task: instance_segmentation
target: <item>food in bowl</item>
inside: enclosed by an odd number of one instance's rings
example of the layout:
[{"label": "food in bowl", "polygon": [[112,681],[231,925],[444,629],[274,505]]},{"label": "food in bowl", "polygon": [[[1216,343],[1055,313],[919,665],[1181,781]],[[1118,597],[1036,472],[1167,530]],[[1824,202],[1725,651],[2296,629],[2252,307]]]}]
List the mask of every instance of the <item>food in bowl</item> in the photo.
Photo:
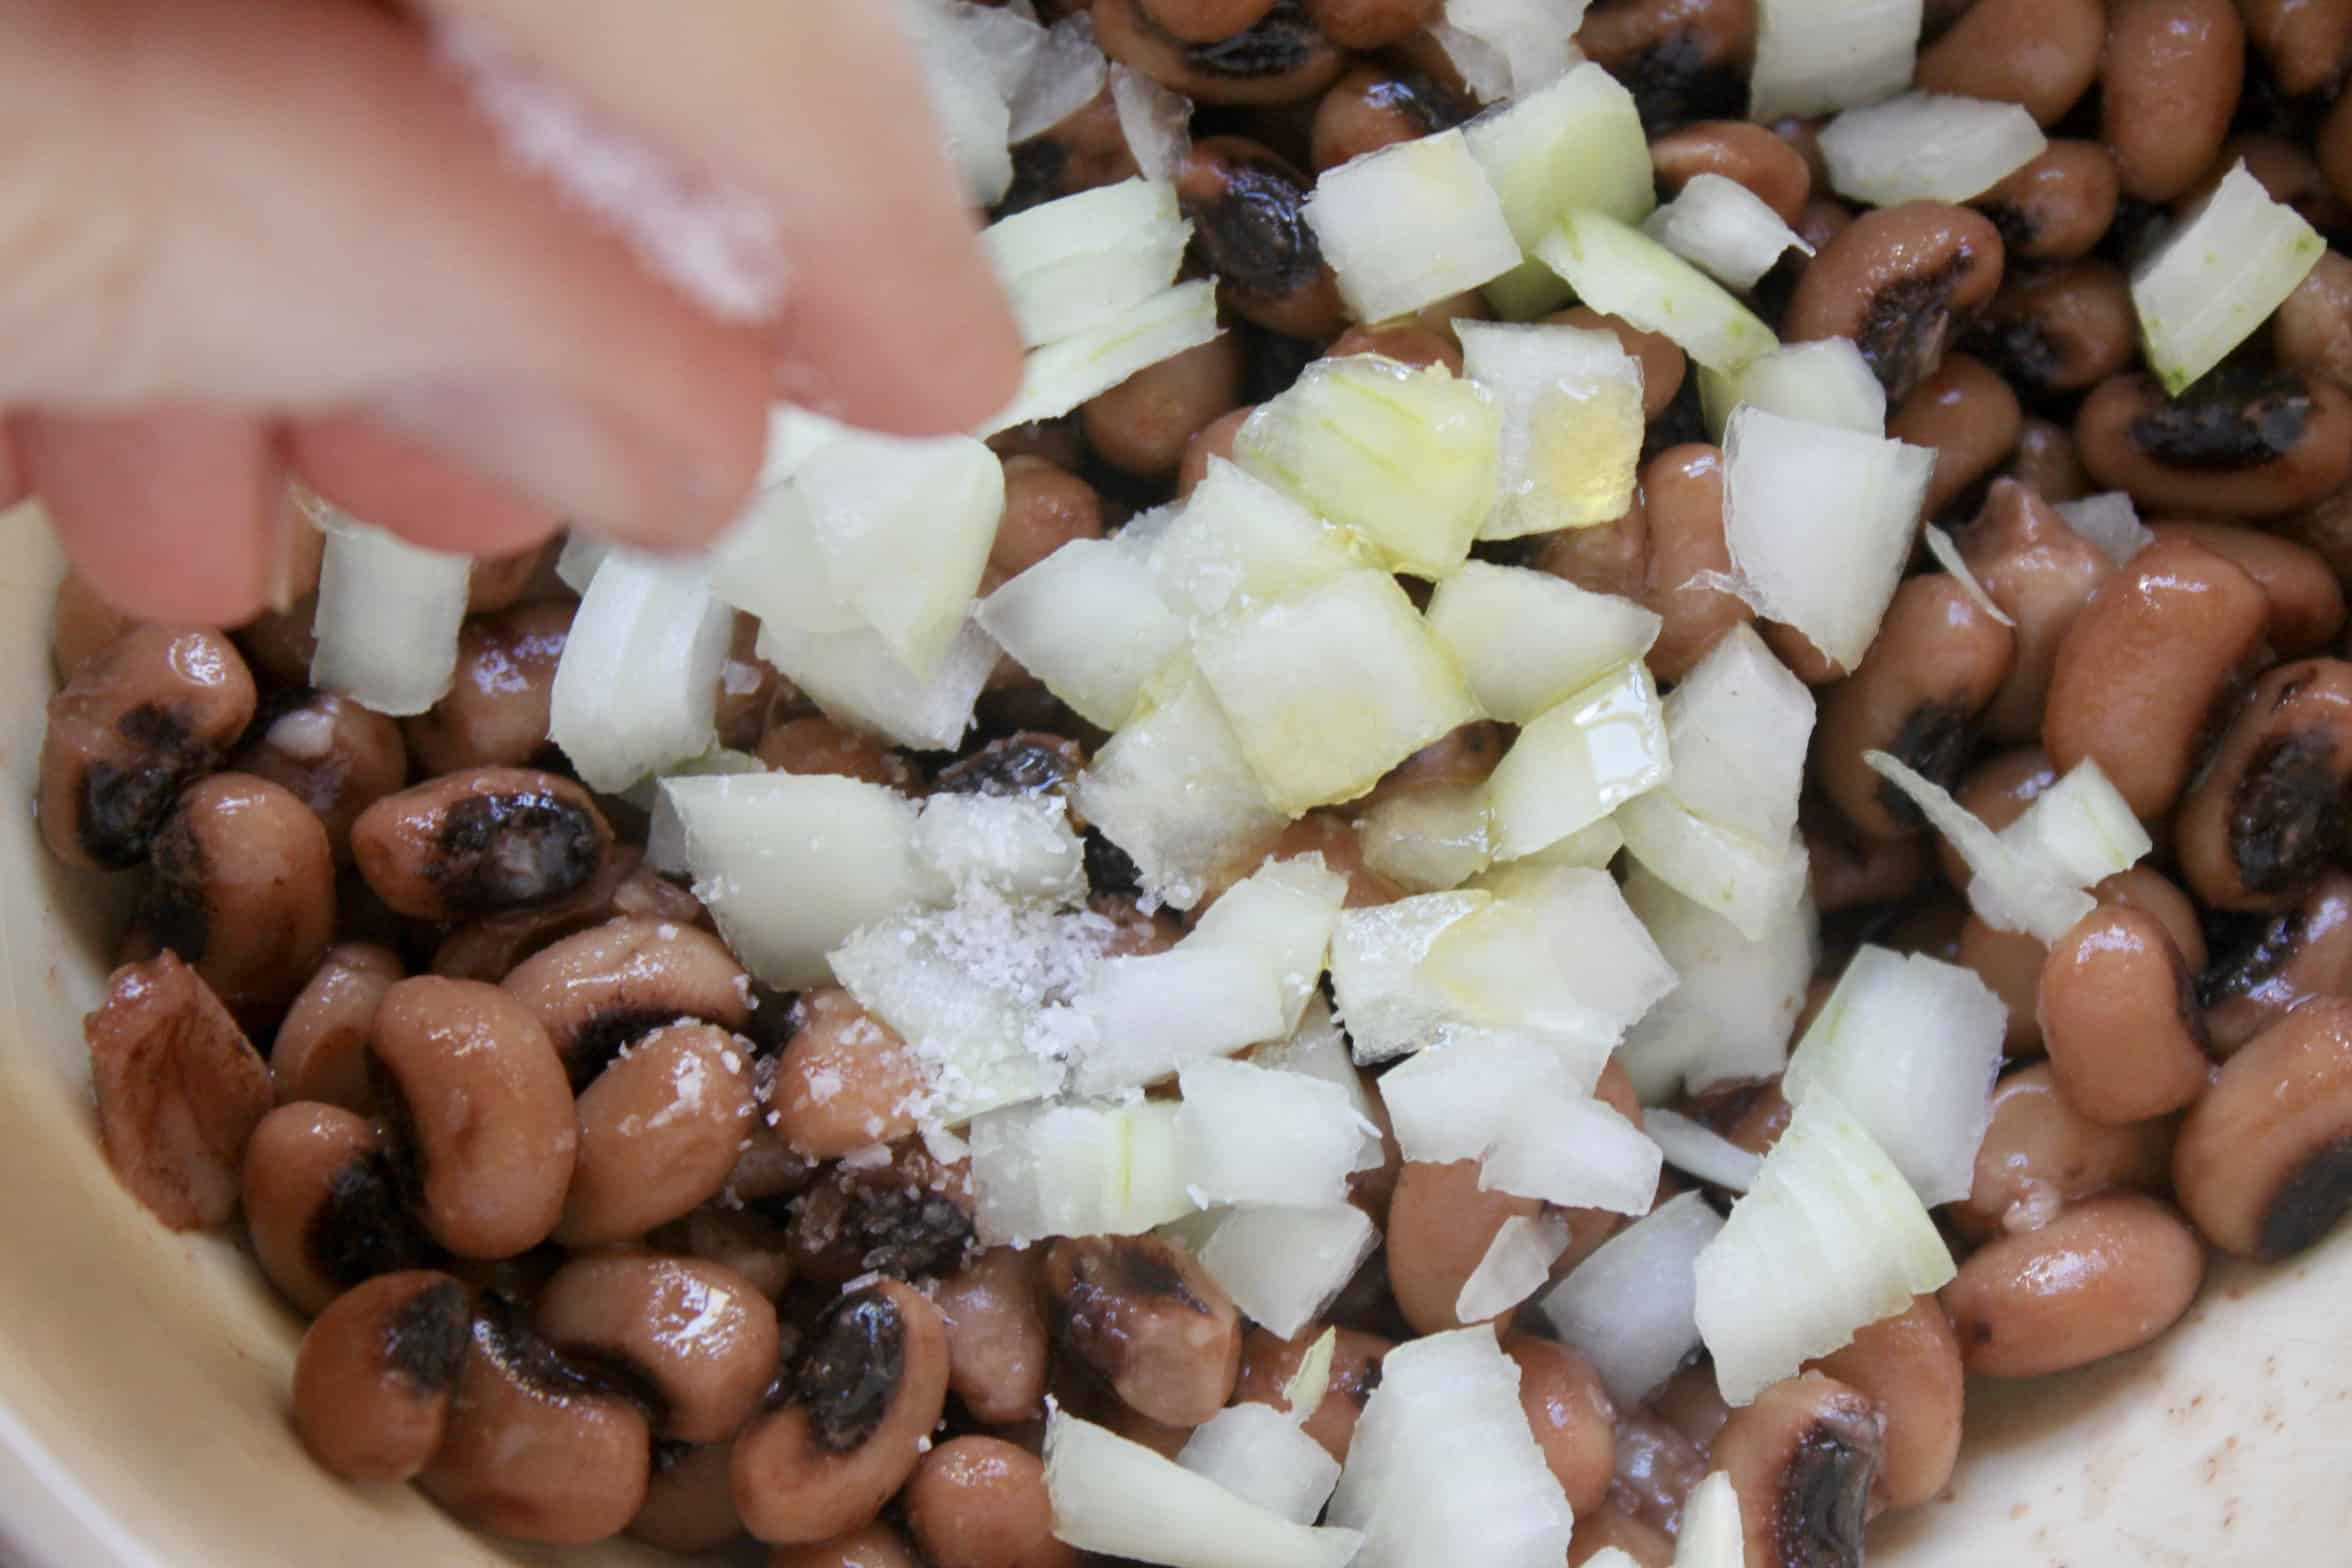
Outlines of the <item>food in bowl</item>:
[{"label": "food in bowl", "polygon": [[338,1476],[411,1481],[462,1522],[529,1540],[772,1545],[777,1564],[1858,1562],[1873,1519],[1939,1496],[1963,1439],[1964,1377],[2035,1378],[2148,1344],[2190,1308],[2212,1250],[2274,1260],[2318,1242],[2352,1199],[2352,1022],[2343,921],[2339,496],[2348,468],[2332,112],[2303,21],[2173,0],[2092,13],[1886,6],[1602,6],[1569,41],[1542,6],[1098,3],[1080,17],[940,12],[939,50],[1036,52],[971,170],[1032,355],[1022,396],[987,440],[889,441],[780,413],[766,491],[706,562],[657,561],[583,539],[504,563],[419,552],[322,503],[305,599],[234,632],[125,625],[66,583],[38,816],[59,861],[142,873],[147,890],[87,1036],[106,1158],[164,1225],[234,1225],[307,1332],[289,1396],[301,1441]]}]

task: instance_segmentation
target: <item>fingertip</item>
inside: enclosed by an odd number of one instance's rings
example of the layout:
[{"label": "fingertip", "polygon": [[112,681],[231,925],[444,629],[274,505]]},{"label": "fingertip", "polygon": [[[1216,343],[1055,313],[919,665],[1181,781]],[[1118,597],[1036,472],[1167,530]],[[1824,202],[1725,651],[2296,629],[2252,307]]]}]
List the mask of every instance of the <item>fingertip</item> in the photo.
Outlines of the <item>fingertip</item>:
[{"label": "fingertip", "polygon": [[948,269],[912,300],[877,307],[864,280],[807,278],[782,327],[777,393],[783,398],[864,428],[904,436],[934,436],[972,430],[1008,404],[1022,383],[1023,349],[1015,320],[997,282],[975,256],[970,266]]}]

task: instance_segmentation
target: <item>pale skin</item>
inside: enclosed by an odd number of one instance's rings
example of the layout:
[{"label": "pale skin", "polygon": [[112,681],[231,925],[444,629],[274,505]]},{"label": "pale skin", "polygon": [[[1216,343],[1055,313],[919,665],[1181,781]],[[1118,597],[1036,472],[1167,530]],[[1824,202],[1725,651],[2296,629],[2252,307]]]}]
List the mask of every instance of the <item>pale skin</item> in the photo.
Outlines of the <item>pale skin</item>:
[{"label": "pale skin", "polygon": [[[515,551],[569,521],[655,548],[691,548],[734,516],[757,474],[769,403],[784,395],[876,428],[917,435],[970,427],[1011,395],[1020,347],[926,113],[914,64],[885,6],[836,0],[419,0],[0,0],[0,507],[38,493],[76,569],[130,614],[175,623],[234,624],[265,603],[289,477],[418,543],[488,555]],[[775,217],[790,284],[766,319],[723,321],[644,267],[627,244],[510,157],[409,10],[482,29],[533,72],[682,167],[753,196]]]}]

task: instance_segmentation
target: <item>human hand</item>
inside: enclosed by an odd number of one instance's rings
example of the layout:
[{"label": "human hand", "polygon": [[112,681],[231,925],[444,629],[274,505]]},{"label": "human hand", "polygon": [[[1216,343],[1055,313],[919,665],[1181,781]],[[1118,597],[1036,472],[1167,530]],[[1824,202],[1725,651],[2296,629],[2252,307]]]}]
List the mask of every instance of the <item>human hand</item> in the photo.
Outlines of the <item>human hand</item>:
[{"label": "human hand", "polygon": [[286,478],[422,544],[486,554],[515,551],[566,521],[658,548],[699,543],[734,515],[758,470],[768,404],[779,395],[879,429],[924,434],[970,426],[1008,398],[1019,376],[1019,340],[963,214],[912,64],[885,5],[837,0],[422,0],[427,19],[526,67],[503,120],[547,112],[546,82],[626,136],[603,151],[660,148],[659,165],[749,199],[752,261],[777,263],[780,281],[737,265],[715,311],[651,270],[630,240],[517,156],[428,28],[368,0],[0,0],[0,505],[37,491],[79,572],[125,611],[156,621],[231,624],[261,607],[289,517]]}]

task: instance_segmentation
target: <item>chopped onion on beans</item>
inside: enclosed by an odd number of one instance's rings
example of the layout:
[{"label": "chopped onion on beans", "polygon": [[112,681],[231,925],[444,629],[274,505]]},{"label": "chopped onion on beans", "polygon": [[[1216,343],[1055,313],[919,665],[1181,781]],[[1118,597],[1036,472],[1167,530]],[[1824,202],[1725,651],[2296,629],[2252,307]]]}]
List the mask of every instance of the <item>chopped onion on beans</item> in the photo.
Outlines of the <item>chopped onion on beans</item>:
[{"label": "chopped onion on beans", "polygon": [[1740,1500],[1728,1473],[1718,1469],[1707,1476],[1692,1492],[1684,1504],[1675,1551],[1674,1568],[1745,1568],[1748,1556]]},{"label": "chopped onion on beans", "polygon": [[1698,373],[1707,430],[1719,443],[1736,406],[1746,405],[1794,420],[1846,429],[1877,438],[1885,435],[1886,391],[1851,339],[1832,338],[1783,346],[1760,356],[1736,374],[1724,375],[1702,368]]},{"label": "chopped onion on beans", "polygon": [[616,550],[603,559],[577,609],[552,682],[548,734],[591,788],[612,793],[713,745],[720,673],[727,657],[736,614],[712,594],[701,563]]},{"label": "chopped onion on beans", "polygon": [[1761,941],[1806,895],[1809,860],[1801,836],[1794,832],[1777,848],[1753,841],[1692,814],[1665,791],[1653,791],[1621,806],[1614,818],[1633,857],[1681,895],[1723,916],[1750,941]]},{"label": "chopped onion on beans", "polygon": [[1742,623],[1723,635],[1662,703],[1667,744],[1676,764],[1665,790],[1689,812],[1759,844],[1781,844],[1795,826],[1807,752],[1816,712],[1812,692],[1775,657],[1750,625]]},{"label": "chopped onion on beans", "polygon": [[1565,867],[1549,870],[1541,880],[1493,902],[1437,933],[1419,967],[1429,984],[1450,1001],[1453,1018],[1479,1028],[1535,1032],[1546,1038],[1607,1050],[1675,985],[1675,975],[1609,875],[1603,870]]},{"label": "chopped onion on beans", "polygon": [[1286,1034],[1284,997],[1279,974],[1264,956],[1244,948],[1187,941],[1163,953],[1107,958],[1087,974],[1071,1004],[1094,1041],[1078,1062],[1073,1088],[1084,1094],[1106,1093],[1164,1080],[1194,1058],[1230,1054]]},{"label": "chopped onion on beans", "polygon": [[1358,1114],[1345,1091],[1319,1079],[1239,1061],[1211,1059],[1189,1062],[1177,1074],[1181,1105],[1178,1123],[1181,1160],[1196,1201],[1218,1204],[1326,1205],[1345,1202],[1348,1176],[1359,1167],[1366,1140],[1377,1142],[1377,1130]]},{"label": "chopped onion on beans", "polygon": [[1616,670],[1641,661],[1659,636],[1662,618],[1627,598],[1595,593],[1546,572],[1473,560],[1436,587],[1426,612],[1427,622],[1461,669],[1474,698],[1488,715],[1515,724],[1526,724]]},{"label": "chopped onion on beans", "polygon": [[473,560],[467,556],[423,549],[310,497],[305,506],[325,535],[313,629],[317,644],[310,668],[314,686],[346,695],[372,711],[395,717],[426,713],[450,688],[458,656],[458,633],[466,612]]},{"label": "chopped onion on beans", "polygon": [[1733,373],[1777,345],[1770,328],[1712,279],[1644,233],[1596,210],[1570,211],[1532,247],[1537,256],[1567,282],[1581,301],[1598,311],[1620,317],[1635,327],[1667,336],[1701,366]]},{"label": "chopped onion on beans", "polygon": [[1563,1342],[1585,1354],[1619,1405],[1638,1404],[1671,1375],[1701,1342],[1695,1314],[1695,1261],[1725,1226],[1701,1194],[1692,1191],[1673,1198],[1613,1236],[1536,1302],[1536,1309]]},{"label": "chopped onion on beans", "polygon": [[1171,609],[1188,616],[1206,616],[1299,591],[1369,564],[1369,554],[1351,532],[1321,519],[1283,493],[1226,459],[1210,458],[1206,474],[1154,544],[1148,560],[1163,599]]},{"label": "chopped onion on beans", "polygon": [[1671,763],[1662,707],[1647,666],[1636,660],[1567,697],[1525,724],[1489,779],[1495,856],[1505,861],[1536,853],[1602,820],[1624,804],[1668,781]]},{"label": "chopped onion on beans", "polygon": [[1148,681],[1187,645],[1184,621],[1164,604],[1149,565],[1117,540],[1074,539],[992,592],[975,613],[981,626],[1007,654],[1088,722],[1113,730],[1132,717]]},{"label": "chopped onion on beans", "polygon": [[1580,57],[1573,40],[1590,0],[1446,0],[1442,22],[1431,30],[1472,90],[1484,102],[1522,98],[1560,77]]},{"label": "chopped onion on beans", "polygon": [[1755,54],[1751,73],[1748,118],[1764,123],[1791,116],[1808,117],[1880,101],[1904,90],[1913,75],[1923,18],[1923,0],[1757,0]]},{"label": "chopped onion on beans", "polygon": [[1382,147],[1322,173],[1304,209],[1305,217],[1335,275],[1341,295],[1357,319],[1370,322],[1405,314],[1485,283],[1516,266],[1522,258],[1497,193],[1459,128]]},{"label": "chopped onion on beans", "polygon": [[1380,1234],[1369,1217],[1350,1203],[1310,1207],[1246,1206],[1217,1211],[1217,1223],[1196,1256],[1243,1312],[1281,1338],[1293,1338],[1326,1310],[1379,1244]]},{"label": "chopped onion on beans", "polygon": [[1506,1219],[1458,1294],[1454,1315],[1465,1324],[1485,1323],[1523,1302],[1546,1283],[1553,1263],[1564,1253],[1571,1238],[1566,1220],[1550,1213],[1534,1216],[1513,1216]]},{"label": "chopped onion on beans", "polygon": [[1340,1466],[1318,1442],[1303,1432],[1290,1415],[1264,1403],[1246,1401],[1229,1406],[1195,1429],[1176,1455],[1176,1462],[1250,1503],[1294,1524],[1309,1525],[1319,1516],[1339,1478]]},{"label": "chopped onion on beans", "polygon": [[1673,200],[1650,215],[1643,225],[1644,232],[1727,287],[1743,292],[1750,290],[1792,247],[1808,257],[1814,250],[1771,207],[1742,184],[1718,174],[1703,172],[1692,177]]},{"label": "chopped onion on beans", "polygon": [[1053,128],[1099,96],[1108,78],[1107,62],[1096,42],[1090,14],[1080,11],[1061,19],[1048,29],[1041,48],[1009,104],[1008,142],[1016,146]]},{"label": "chopped onion on beans", "polygon": [[996,221],[981,233],[981,246],[1005,288],[1026,346],[1034,348],[1116,324],[1131,310],[1174,284],[1192,228],[1180,213],[1173,184],[1137,178],[1064,196]]},{"label": "chopped onion on beans", "polygon": [[1454,999],[1423,974],[1422,962],[1443,933],[1495,902],[1489,893],[1470,891],[1421,895],[1343,912],[1334,931],[1329,968],[1338,1009],[1359,1064],[1370,1065],[1402,1056],[1433,1042],[1454,1018]]},{"label": "chopped onion on beans", "polygon": [[1285,1033],[1297,1030],[1324,973],[1332,934],[1346,897],[1347,880],[1326,865],[1320,853],[1271,861],[1221,894],[1213,905],[1198,918],[1182,947],[1230,947],[1243,950],[1267,964],[1276,976],[1283,1000]]},{"label": "chopped onion on beans", "polygon": [[1618,1058],[1645,1105],[1669,1098],[1678,1088],[1699,1092],[1724,1084],[1766,1078],[1781,1070],[1815,963],[1817,919],[1810,899],[1803,897],[1752,939],[1721,914],[1685,897],[1644,865],[1635,868],[1625,885],[1625,896],[1679,979],[1675,989],[1632,1027]]},{"label": "chopped onion on beans", "polygon": [[1691,1118],[1663,1107],[1645,1109],[1642,1130],[1661,1148],[1665,1164],[1697,1179],[1742,1194],[1752,1186],[1761,1165],[1761,1156],[1739,1146]]},{"label": "chopped onion on beans", "polygon": [[1074,903],[1085,895],[1082,844],[1068,821],[1066,802],[1051,796],[1007,797],[966,794],[935,794],[922,800],[913,843],[917,856],[941,883],[944,899],[977,885],[1011,899]]},{"label": "chopped onion on beans", "polygon": [[2177,224],[2135,270],[2131,290],[2147,361],[2170,394],[2182,391],[2258,330],[2319,261],[2327,243],[2294,208],[2273,199],[2239,160],[2192,215]]},{"label": "chopped onion on beans", "polygon": [[1539,1199],[1560,1207],[1598,1209],[1623,1215],[1647,1212],[1656,1194],[1662,1159],[1661,1149],[1612,1106],[1594,1097],[1530,1102],[1520,1108],[1512,1124],[1486,1156],[1481,1169],[1479,1187]]},{"label": "chopped onion on beans", "polygon": [[1136,1235],[1193,1211],[1178,1153],[1177,1104],[1147,1100],[1117,1105],[1021,1105],[980,1115],[968,1127],[977,1238],[984,1246],[1025,1243],[1050,1236]]},{"label": "chopped onion on beans", "polygon": [[[1257,1046],[1246,1058],[1258,1066],[1312,1077],[1339,1087],[1347,1095],[1350,1106],[1369,1123],[1377,1114],[1372,1095],[1350,1052],[1347,1039],[1319,991],[1310,996],[1300,1021],[1286,1038]],[[1360,1156],[1361,1168],[1372,1168],[1381,1163],[1380,1150],[1375,1145]]]},{"label": "chopped onion on beans", "polygon": [[1990,829],[1938,786],[1887,753],[1867,751],[1863,761],[1904,794],[1960,854],[1974,874],[1966,891],[1969,904],[1987,923],[1999,929],[2029,933],[2047,945],[2093,909],[2097,902],[2061,869]]},{"label": "chopped onion on beans", "polygon": [[1214,280],[1203,279],[1175,285],[1145,299],[1115,320],[1032,350],[1026,359],[1022,386],[1012,401],[975,432],[984,437],[1030,422],[1058,418],[1150,366],[1218,336]]},{"label": "chopped onion on beans", "polygon": [[1573,208],[1593,209],[1625,223],[1639,223],[1656,204],[1653,170],[1638,108],[1629,90],[1602,66],[1588,61],[1572,65],[1559,79],[1535,91],[1517,93],[1509,105],[1480,116],[1463,129],[1471,152],[1484,168],[1501,201],[1511,231],[1521,249],[1529,251]]},{"label": "chopped onion on beans", "polygon": [[1382,1075],[1377,1084],[1403,1159],[1439,1164],[1483,1157],[1515,1124],[1522,1106],[1581,1098],[1590,1094],[1606,1058],[1596,1053],[1575,1053],[1534,1036],[1499,1033],[1459,1036],[1413,1054]]},{"label": "chopped onion on beans", "polygon": [[1002,653],[974,620],[964,620],[933,675],[920,678],[895,656],[879,633],[863,627],[810,635],[788,621],[764,620],[755,650],[833,718],[853,728],[877,734],[895,744],[918,750],[950,750],[961,744],[982,689]]},{"label": "chopped onion on beans", "polygon": [[1365,866],[1410,892],[1440,891],[1458,887],[1487,868],[1492,854],[1491,810],[1486,785],[1482,783],[1400,792],[1382,799],[1356,819],[1356,837]]},{"label": "chopped onion on beans", "polygon": [[1513,325],[1463,321],[1455,326],[1464,354],[1465,374],[1495,396],[1502,416],[1495,507],[1480,528],[1480,538],[1498,539],[1606,523],[1624,514],[1632,499],[1645,430],[1640,367],[1611,333],[1560,325]]},{"label": "chopped onion on beans", "polygon": [[2085,758],[2033,801],[1999,836],[2022,854],[2048,863],[2073,884],[2086,889],[2136,864],[2154,848],[2150,834],[2093,758]]},{"label": "chopped onion on beans", "polygon": [[1912,201],[1960,203],[1980,195],[2045,152],[2048,143],[2032,115],[2017,104],[1914,91],[1884,102],[1843,112],[1821,130],[1818,143],[1834,190],[1850,199],[1880,208]]},{"label": "chopped onion on beans", "polygon": [[1171,179],[1181,169],[1190,149],[1191,101],[1125,65],[1113,63],[1110,74],[1111,91],[1115,114],[1124,138],[1143,176],[1151,180]]}]

